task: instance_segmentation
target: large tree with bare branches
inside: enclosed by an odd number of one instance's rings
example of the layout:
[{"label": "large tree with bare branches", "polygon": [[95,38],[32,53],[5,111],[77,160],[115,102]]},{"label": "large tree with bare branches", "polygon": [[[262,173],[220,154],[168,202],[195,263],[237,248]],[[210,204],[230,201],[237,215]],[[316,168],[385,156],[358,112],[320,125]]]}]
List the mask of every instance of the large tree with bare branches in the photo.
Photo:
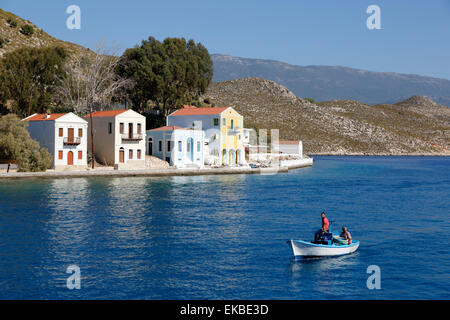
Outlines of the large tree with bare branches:
[{"label": "large tree with bare branches", "polygon": [[[81,114],[88,113],[92,114],[94,111],[108,109],[113,98],[117,96],[121,91],[132,84],[132,80],[120,77],[116,72],[120,61],[118,56],[114,54],[115,52],[105,49],[103,42],[97,46],[95,52],[89,51],[73,57],[66,65],[66,71],[65,76],[59,79],[59,84],[57,88],[57,94],[59,99],[63,105],[72,107],[76,112]],[[91,151],[92,157],[92,168],[94,168],[94,141],[92,115],[90,118]]]}]

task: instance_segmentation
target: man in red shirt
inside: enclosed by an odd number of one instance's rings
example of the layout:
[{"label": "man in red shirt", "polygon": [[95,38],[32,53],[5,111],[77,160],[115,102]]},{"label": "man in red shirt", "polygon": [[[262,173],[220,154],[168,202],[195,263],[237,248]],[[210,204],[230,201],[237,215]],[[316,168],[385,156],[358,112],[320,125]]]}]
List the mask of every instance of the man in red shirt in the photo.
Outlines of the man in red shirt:
[{"label": "man in red shirt", "polygon": [[317,241],[320,237],[322,235],[326,232],[329,232],[329,222],[324,212],[321,213],[322,223],[322,228],[320,229],[315,233],[314,242],[318,242]]}]

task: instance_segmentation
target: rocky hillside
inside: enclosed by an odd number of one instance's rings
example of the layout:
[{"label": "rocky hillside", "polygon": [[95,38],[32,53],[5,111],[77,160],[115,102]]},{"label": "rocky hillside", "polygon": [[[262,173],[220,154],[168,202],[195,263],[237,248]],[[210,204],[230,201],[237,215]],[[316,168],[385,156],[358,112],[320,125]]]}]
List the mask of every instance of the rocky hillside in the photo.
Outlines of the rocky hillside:
[{"label": "rocky hillside", "polygon": [[[0,57],[7,52],[13,51],[18,48],[29,46],[30,47],[42,47],[56,45],[62,46],[70,53],[77,53],[88,50],[81,46],[68,42],[62,41],[52,37],[29,21],[21,18],[11,13],[0,9]],[[31,26],[31,33],[27,33],[23,28],[23,26]]]},{"label": "rocky hillside", "polygon": [[215,105],[230,105],[244,115],[246,127],[268,128],[279,128],[281,139],[299,139],[303,141],[305,152],[312,154],[387,154],[398,155],[431,154],[450,155],[450,108],[438,104],[426,97],[414,96],[399,103],[391,104],[370,105],[352,100],[341,100],[313,103],[298,97],[285,87],[274,82],[258,78],[246,78],[211,84],[204,98],[208,98]]},{"label": "rocky hillside", "polygon": [[314,98],[319,101],[326,101],[338,99],[351,99],[371,104],[384,103],[392,103],[400,101],[417,94],[431,97],[436,102],[450,107],[450,80],[410,74],[402,74],[391,72],[375,72],[339,66],[303,66],[291,65],[283,62],[268,60],[243,58],[226,55],[214,54],[212,58],[214,63],[214,75],[213,80],[217,82],[249,77],[257,77],[275,81],[293,91],[297,96]]}]

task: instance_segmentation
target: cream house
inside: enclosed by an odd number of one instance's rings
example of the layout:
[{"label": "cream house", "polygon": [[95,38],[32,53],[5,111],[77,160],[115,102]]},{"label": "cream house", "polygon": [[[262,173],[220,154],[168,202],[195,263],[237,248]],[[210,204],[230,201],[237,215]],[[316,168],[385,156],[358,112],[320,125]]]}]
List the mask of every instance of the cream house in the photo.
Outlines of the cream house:
[{"label": "cream house", "polygon": [[145,168],[145,144],[146,118],[135,111],[126,109],[124,110],[117,110],[97,111],[84,117],[89,123],[88,150],[91,151],[91,146],[90,127],[92,118],[94,142],[94,149],[96,160],[104,164],[112,166],[118,169],[140,169]]},{"label": "cream house", "polygon": [[28,122],[27,129],[32,139],[38,141],[41,147],[45,147],[49,151],[53,158],[52,167],[57,170],[64,169],[85,169],[87,166],[87,130],[88,128],[87,121],[70,112],[71,113],[45,114],[34,114],[22,120]]}]

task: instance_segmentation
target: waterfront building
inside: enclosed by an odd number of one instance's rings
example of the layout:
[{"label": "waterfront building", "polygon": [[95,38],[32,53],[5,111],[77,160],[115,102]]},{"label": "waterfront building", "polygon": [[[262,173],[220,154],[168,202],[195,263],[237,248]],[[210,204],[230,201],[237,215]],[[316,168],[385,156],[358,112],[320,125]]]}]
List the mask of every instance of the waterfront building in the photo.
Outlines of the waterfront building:
[{"label": "waterfront building", "polygon": [[[146,118],[133,110],[117,110],[97,111],[92,113],[95,159],[106,165],[113,166],[117,169],[145,169],[145,144]],[[88,121],[90,133],[91,119],[91,114],[84,117]],[[88,150],[91,151],[91,138],[89,133],[88,142]]]},{"label": "waterfront building", "polygon": [[167,126],[178,126],[184,128],[202,129],[205,133],[206,144],[205,149],[209,154],[205,157],[205,161],[218,165],[228,165],[245,164],[245,156],[243,142],[243,116],[230,107],[215,107],[199,108],[192,106],[184,106],[184,107],[170,114],[167,118]]},{"label": "waterfront building", "polygon": [[52,156],[52,166],[55,170],[74,169],[85,169],[87,166],[87,132],[88,126],[87,121],[79,117],[70,111],[69,113],[39,114],[34,114],[22,120],[28,122],[27,129],[32,139],[38,141],[41,147],[45,147]]},{"label": "waterfront building", "polygon": [[278,151],[283,154],[290,155],[300,156],[303,157],[303,152],[302,141],[294,140],[296,141],[283,140],[279,140],[279,141],[278,145],[275,145],[275,148],[278,148]]},{"label": "waterfront building", "polygon": [[189,167],[204,167],[204,155],[205,133],[203,130],[197,129],[188,129],[177,126],[164,126],[155,129],[147,130],[146,139],[146,153],[157,157],[168,162],[172,166],[180,168]]}]

